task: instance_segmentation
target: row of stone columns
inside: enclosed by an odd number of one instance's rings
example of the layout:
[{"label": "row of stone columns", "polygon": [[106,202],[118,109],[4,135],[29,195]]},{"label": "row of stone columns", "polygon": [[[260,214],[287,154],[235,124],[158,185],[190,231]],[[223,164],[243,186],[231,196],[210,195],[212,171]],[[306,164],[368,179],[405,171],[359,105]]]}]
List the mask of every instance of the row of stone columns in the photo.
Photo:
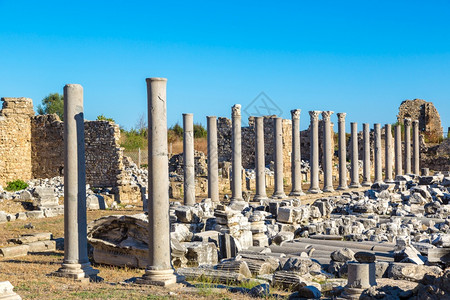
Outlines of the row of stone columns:
[{"label": "row of stone columns", "polygon": [[[347,185],[345,113],[338,113],[339,181],[338,190],[372,185],[371,174],[371,165],[370,128],[368,123],[363,124],[363,175],[362,185],[359,181],[358,132],[357,123],[351,122],[351,159],[350,186]],[[332,180],[332,161],[333,153],[331,147],[331,125],[330,118],[333,111],[310,111],[311,124],[310,129],[311,148],[310,155],[311,183],[309,193],[322,193],[319,183],[319,115],[323,115],[324,159],[323,163],[324,177],[323,192],[330,192],[334,191]],[[393,182],[392,152],[394,147],[395,169],[395,175],[402,175],[401,127],[396,125],[394,146],[392,143],[391,124],[385,124],[385,179],[382,178],[381,143],[381,127],[378,123],[374,125],[374,183]],[[232,193],[231,204],[241,206],[245,205],[242,196],[241,115],[241,106],[237,104],[232,107],[232,170],[231,187]],[[195,201],[195,187],[193,121],[192,114],[183,114],[184,134],[184,165],[185,185],[184,201],[185,205],[193,205]],[[210,115],[207,119],[208,137],[208,197],[215,201],[219,201],[218,180],[217,119]],[[291,158],[292,186],[289,196],[299,196],[304,194],[301,185],[300,110],[291,110],[292,124],[292,154]],[[265,184],[264,121],[264,117],[255,117],[255,162],[256,186],[255,201],[267,198]],[[274,126],[274,173],[275,188],[272,198],[282,199],[286,197],[283,185],[282,118],[273,118]],[[419,162],[418,121],[413,121],[413,157],[414,173],[418,174],[419,168]],[[411,156],[410,149],[409,119],[405,119],[405,166],[410,165]],[[410,173],[406,167],[405,172]]]}]

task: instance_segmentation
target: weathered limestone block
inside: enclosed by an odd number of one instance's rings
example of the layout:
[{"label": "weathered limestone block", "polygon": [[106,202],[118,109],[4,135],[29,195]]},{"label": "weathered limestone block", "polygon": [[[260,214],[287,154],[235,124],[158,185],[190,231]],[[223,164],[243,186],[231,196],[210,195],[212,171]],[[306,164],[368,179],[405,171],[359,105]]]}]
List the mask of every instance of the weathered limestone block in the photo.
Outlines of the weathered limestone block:
[{"label": "weathered limestone block", "polygon": [[53,188],[43,187],[36,187],[33,192],[33,206],[37,208],[44,207],[51,207],[58,206],[59,204],[58,199],[55,195],[54,190]]},{"label": "weathered limestone block", "polygon": [[141,190],[141,188],[137,185],[133,185],[129,184],[131,185],[122,185],[118,186],[114,189],[115,199],[116,202],[119,203],[127,204],[140,203],[142,199]]},{"label": "weathered limestone block", "polygon": [[416,265],[408,263],[393,263],[389,266],[388,273],[389,278],[403,280],[407,280],[411,281],[418,282],[423,279],[425,275],[430,275],[439,276],[443,270],[436,266]]},{"label": "weathered limestone block", "polygon": [[247,278],[245,276],[239,273],[230,272],[219,270],[203,268],[180,268],[176,270],[178,274],[185,277],[188,280],[196,280],[201,281],[206,279],[206,280],[219,283],[226,284],[239,284]]},{"label": "weathered limestone block", "polygon": [[0,299],[9,300],[21,300],[22,298],[17,294],[13,291],[14,287],[9,281],[2,281],[4,282],[0,282]]},{"label": "weathered limestone block", "polygon": [[103,210],[108,208],[108,207],[104,198],[102,195],[94,194],[89,194],[86,199],[86,203],[87,209],[94,210],[102,209]]},{"label": "weathered limestone block", "polygon": [[25,245],[14,246],[8,247],[4,247],[0,248],[0,255],[3,257],[15,257],[26,256],[28,253],[30,248],[29,245],[25,244]]},{"label": "weathered limestone block", "polygon": [[252,277],[252,274],[246,262],[241,260],[238,260],[233,259],[229,260],[225,260],[219,264],[215,267],[219,270],[241,274],[248,278]]},{"label": "weathered limestone block", "polygon": [[52,233],[48,232],[49,233],[46,232],[42,233],[36,233],[26,234],[21,236],[17,238],[13,238],[8,241],[17,244],[23,244],[35,242],[40,241],[44,241],[51,240],[52,238]]},{"label": "weathered limestone block", "polygon": [[182,245],[187,249],[186,258],[188,259],[188,263],[191,265],[201,266],[202,265],[213,265],[217,264],[218,260],[218,255],[217,248],[215,244],[210,242],[186,242]]}]

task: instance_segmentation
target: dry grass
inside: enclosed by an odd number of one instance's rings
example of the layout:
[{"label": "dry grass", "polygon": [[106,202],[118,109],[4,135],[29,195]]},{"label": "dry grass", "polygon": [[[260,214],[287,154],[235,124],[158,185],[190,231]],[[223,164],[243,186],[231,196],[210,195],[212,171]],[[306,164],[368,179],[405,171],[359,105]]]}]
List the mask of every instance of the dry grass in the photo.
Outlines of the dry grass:
[{"label": "dry grass", "polygon": [[[207,154],[207,138],[196,138],[194,141],[194,149],[198,151],[200,151],[206,154]],[[172,154],[178,154],[183,152],[183,141],[181,140],[177,140],[173,142],[172,143]]]}]

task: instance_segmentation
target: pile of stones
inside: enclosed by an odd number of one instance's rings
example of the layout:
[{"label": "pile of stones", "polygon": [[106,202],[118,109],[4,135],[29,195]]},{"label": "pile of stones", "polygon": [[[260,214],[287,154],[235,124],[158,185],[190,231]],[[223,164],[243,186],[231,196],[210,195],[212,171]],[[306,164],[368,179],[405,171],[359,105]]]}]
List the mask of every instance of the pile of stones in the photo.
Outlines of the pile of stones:
[{"label": "pile of stones", "polygon": [[[419,282],[430,276],[438,277],[449,264],[450,248],[450,173],[437,173],[431,176],[398,175],[394,183],[375,184],[366,192],[350,191],[338,196],[323,197],[306,206],[298,199],[275,200],[269,199],[248,203],[243,210],[235,210],[226,205],[212,202],[208,198],[192,206],[186,206],[174,201],[170,207],[172,262],[178,273],[188,278],[209,277],[219,282],[241,281],[253,278],[274,286],[293,289],[299,295],[316,298],[323,292],[345,293],[354,292],[356,287],[345,288],[350,264],[373,264],[373,280],[358,290],[361,294],[365,289],[376,284],[375,278],[386,278]],[[89,241],[94,247],[94,260],[101,263],[145,267],[148,248],[147,218],[145,214],[130,216],[110,216],[94,221],[89,227]],[[116,228],[129,228],[121,231],[119,238]],[[373,287],[371,294],[377,293]]]}]

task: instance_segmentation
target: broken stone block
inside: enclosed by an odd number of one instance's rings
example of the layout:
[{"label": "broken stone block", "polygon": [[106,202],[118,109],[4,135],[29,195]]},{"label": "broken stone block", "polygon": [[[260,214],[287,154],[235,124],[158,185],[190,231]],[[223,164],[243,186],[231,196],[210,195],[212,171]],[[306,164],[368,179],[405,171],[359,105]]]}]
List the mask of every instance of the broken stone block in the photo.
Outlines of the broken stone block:
[{"label": "broken stone block", "polygon": [[435,238],[432,242],[433,245],[441,247],[450,247],[450,234],[444,234],[440,233],[437,238]]},{"label": "broken stone block", "polygon": [[443,263],[449,263],[450,261],[450,248],[432,248],[428,249],[428,256],[427,254],[428,260],[429,262],[434,263],[438,262]]},{"label": "broken stone block", "polygon": [[13,291],[14,287],[9,281],[2,281],[4,282],[0,282],[0,299],[15,300],[21,300],[22,298],[17,294]]},{"label": "broken stone block", "polygon": [[45,187],[36,187],[33,192],[33,206],[37,208],[43,207],[47,207],[58,206],[59,204],[58,199],[55,195],[54,190],[53,188]]},{"label": "broken stone block", "polygon": [[215,247],[219,247],[219,236],[222,234],[219,232],[214,230],[210,230],[208,231],[200,232],[195,234],[192,239],[194,241],[208,242],[212,242],[217,246]]},{"label": "broken stone block", "polygon": [[217,264],[218,260],[218,255],[216,246],[214,243],[206,242],[186,242],[181,244],[187,249],[186,257],[189,264],[198,266],[205,265],[213,265]]},{"label": "broken stone block", "polygon": [[297,292],[293,293],[289,298],[290,299],[320,299],[321,297],[321,292],[317,287],[309,285],[301,287],[300,287]]},{"label": "broken stone block", "polygon": [[44,218],[44,212],[40,210],[36,210],[38,211],[27,211],[26,214],[28,219],[37,219]]},{"label": "broken stone block", "polygon": [[290,241],[294,239],[294,233],[292,232],[285,231],[281,231],[272,239],[272,243],[276,244],[277,245],[281,245],[281,243],[288,241]]},{"label": "broken stone block", "polygon": [[416,265],[408,263],[391,263],[388,269],[388,277],[393,279],[406,280],[417,282],[423,279],[425,275],[430,275],[439,276],[443,270],[436,266]]},{"label": "broken stone block", "polygon": [[241,248],[240,244],[239,243],[234,237],[229,234],[224,234],[219,236],[219,247],[220,251],[219,255],[221,259],[226,258],[232,258],[236,256]]},{"label": "broken stone block", "polygon": [[345,248],[341,248],[343,249],[336,250],[331,253],[330,256],[333,261],[341,262],[345,262],[349,261],[354,260],[354,256],[355,254],[351,249]]},{"label": "broken stone block", "polygon": [[230,272],[239,273],[248,278],[252,278],[252,274],[246,262],[242,260],[239,260],[231,259],[229,260],[225,260],[218,264],[216,268],[219,270]]},{"label": "broken stone block", "polygon": [[410,246],[409,246],[404,248],[404,249],[400,251],[396,251],[394,254],[394,261],[397,262],[410,263],[418,265],[423,265],[424,261],[419,257],[420,253],[414,248]]},{"label": "broken stone block", "polygon": [[294,257],[290,257],[283,266],[282,270],[287,271],[295,272],[296,274],[303,275],[308,274],[311,272],[320,272],[321,268],[320,264],[317,263],[308,258]]},{"label": "broken stone block", "polygon": [[52,240],[48,240],[46,241],[38,241],[27,244],[29,247],[28,253],[29,252],[42,252],[55,251],[56,249],[56,242]]},{"label": "broken stone block", "polygon": [[8,222],[7,218],[7,214],[5,212],[1,211],[0,212],[0,223],[3,223]]},{"label": "broken stone block", "polygon": [[35,242],[40,241],[44,241],[51,240],[53,236],[52,237],[52,233],[48,232],[49,233],[37,233],[25,234],[17,238],[13,238],[7,241],[17,244],[23,244]]},{"label": "broken stone block", "polygon": [[86,201],[86,205],[87,209],[93,210],[97,210],[99,209],[103,210],[108,208],[104,198],[103,196],[95,194],[91,194],[87,196]]},{"label": "broken stone block", "polygon": [[179,241],[180,242],[188,242],[192,241],[193,233],[189,231],[188,227],[185,224],[181,223],[173,223],[169,226],[171,226],[170,233],[171,238],[173,238]]},{"label": "broken stone block", "polygon": [[177,268],[177,274],[183,276],[188,280],[195,280],[200,281],[205,280],[217,283],[228,284],[238,284],[246,280],[246,277],[239,273],[230,272],[219,270],[212,269],[208,268]]},{"label": "broken stone block", "polygon": [[362,251],[358,251],[360,252],[356,252],[354,256],[356,260],[360,263],[371,263],[375,262],[376,258],[375,254],[370,252]]},{"label": "broken stone block", "polygon": [[276,287],[291,290],[295,290],[306,285],[305,281],[301,278],[301,276],[294,272],[281,270],[282,271],[276,271],[273,276],[273,280],[272,285]]},{"label": "broken stone block", "polygon": [[4,247],[0,248],[0,254],[1,256],[6,258],[10,257],[11,258],[16,257],[25,256],[28,254],[29,250],[29,245],[20,245],[18,246]]}]

